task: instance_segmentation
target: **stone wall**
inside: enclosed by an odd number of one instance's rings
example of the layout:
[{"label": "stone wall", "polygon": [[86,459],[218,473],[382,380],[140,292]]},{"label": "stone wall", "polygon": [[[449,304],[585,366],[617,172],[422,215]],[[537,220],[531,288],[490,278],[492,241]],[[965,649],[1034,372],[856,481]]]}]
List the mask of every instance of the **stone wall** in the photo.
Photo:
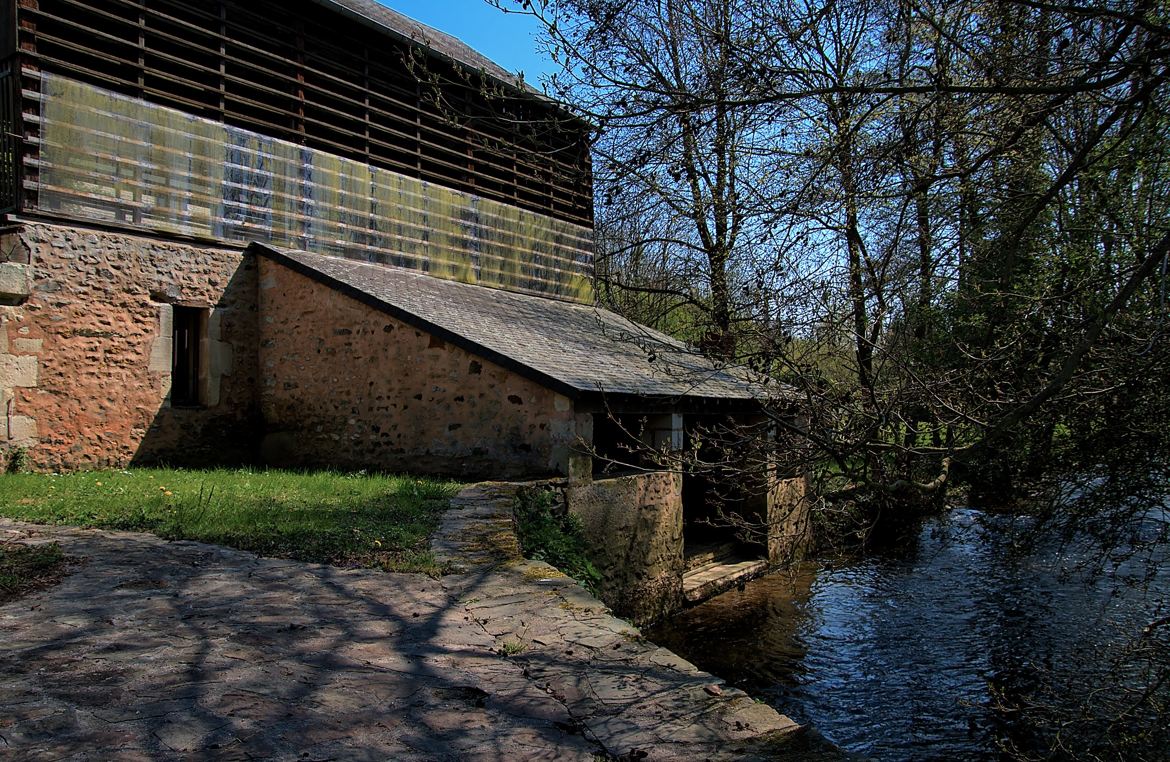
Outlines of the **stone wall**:
[{"label": "stone wall", "polygon": [[[5,259],[28,263],[32,283],[28,295],[0,308],[0,406],[4,416],[0,448],[27,447],[30,464],[40,469],[96,468],[165,461],[194,465],[248,460],[254,450],[255,396],[255,267],[237,250],[212,248],[77,228],[30,223],[0,235],[0,249]],[[205,348],[207,405],[184,409],[170,407],[170,311],[175,304],[210,308]]]},{"label": "stone wall", "polygon": [[683,543],[682,479],[678,473],[651,472],[588,482],[570,483],[566,490],[568,510],[581,519],[591,559],[603,576],[600,597],[617,613],[639,623],[651,621],[674,611],[682,605]]},{"label": "stone wall", "polygon": [[769,561],[774,564],[786,564],[800,560],[812,545],[811,496],[807,475],[784,479],[776,479],[772,484],[767,496],[767,549]]},{"label": "stone wall", "polygon": [[267,431],[261,455],[269,463],[286,466],[325,465],[504,479],[566,473],[570,449],[578,432],[570,399],[262,257],[259,268],[261,407]]}]

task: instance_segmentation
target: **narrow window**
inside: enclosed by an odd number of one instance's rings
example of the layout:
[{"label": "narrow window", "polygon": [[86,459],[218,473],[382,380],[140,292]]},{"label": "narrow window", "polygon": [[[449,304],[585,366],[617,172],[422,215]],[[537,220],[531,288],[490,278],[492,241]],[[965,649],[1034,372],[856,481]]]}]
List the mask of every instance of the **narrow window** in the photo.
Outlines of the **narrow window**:
[{"label": "narrow window", "polygon": [[171,399],[171,406],[198,406],[204,403],[201,380],[201,345],[206,323],[206,310],[201,308],[173,306],[173,333]]}]

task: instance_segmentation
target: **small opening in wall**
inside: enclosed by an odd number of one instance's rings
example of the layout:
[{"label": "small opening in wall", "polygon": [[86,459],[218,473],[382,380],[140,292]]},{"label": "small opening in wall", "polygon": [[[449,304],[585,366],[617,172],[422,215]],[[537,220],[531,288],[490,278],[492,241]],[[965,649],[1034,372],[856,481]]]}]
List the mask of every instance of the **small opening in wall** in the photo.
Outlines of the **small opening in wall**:
[{"label": "small opening in wall", "polygon": [[205,404],[201,371],[202,367],[203,345],[207,322],[207,308],[173,306],[173,325],[171,405],[179,407],[186,406],[199,406]]},{"label": "small opening in wall", "polygon": [[663,462],[657,455],[665,450],[677,449],[682,443],[673,444],[672,431],[672,415],[619,412],[594,413],[593,420],[594,473],[603,477],[663,469]]}]

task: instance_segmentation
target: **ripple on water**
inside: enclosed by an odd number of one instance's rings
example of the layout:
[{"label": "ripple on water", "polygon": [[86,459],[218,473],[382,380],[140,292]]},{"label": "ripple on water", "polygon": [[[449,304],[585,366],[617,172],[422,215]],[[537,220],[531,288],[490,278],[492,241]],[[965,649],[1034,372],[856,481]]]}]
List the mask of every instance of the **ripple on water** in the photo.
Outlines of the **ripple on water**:
[{"label": "ripple on water", "polygon": [[1080,559],[1067,546],[1041,545],[1025,555],[1013,552],[1013,530],[1022,520],[961,509],[925,524],[916,544],[899,552],[835,567],[810,563],[751,582],[684,613],[646,633],[650,638],[766,700],[843,748],[873,759],[996,759],[1003,739],[1026,743],[1031,730],[1011,725],[991,710],[997,696],[1020,699],[1048,680],[1074,685],[1093,685],[1110,644],[1133,634],[1170,590],[1170,565],[1163,563],[1153,585],[1123,585],[1061,572]]}]

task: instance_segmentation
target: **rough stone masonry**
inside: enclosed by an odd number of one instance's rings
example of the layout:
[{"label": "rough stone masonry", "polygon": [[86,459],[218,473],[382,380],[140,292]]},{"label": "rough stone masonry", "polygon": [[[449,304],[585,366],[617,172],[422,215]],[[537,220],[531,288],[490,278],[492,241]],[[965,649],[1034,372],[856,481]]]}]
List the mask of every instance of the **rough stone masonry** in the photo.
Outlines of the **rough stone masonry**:
[{"label": "rough stone masonry", "polygon": [[[255,266],[238,250],[189,245],[156,239],[30,222],[0,237],[0,251],[25,262],[30,274],[29,294],[0,309],[0,388],[7,423],[3,446],[27,448],[31,464],[45,470],[111,467],[164,460],[192,464],[251,460],[254,447],[256,356]],[[208,310],[205,356],[206,405],[188,408],[171,407],[171,314],[175,305],[200,306]]]},{"label": "rough stone masonry", "polygon": [[[13,292],[0,305],[0,404],[5,415],[0,449],[25,448],[32,466],[44,470],[117,467],[164,462],[195,466],[261,461],[276,466],[362,468],[504,478],[564,472],[576,431],[571,402],[558,393],[286,269],[231,248],[182,243],[120,233],[28,222],[0,236],[0,249],[10,260],[0,272],[0,293]],[[177,308],[199,309],[205,316],[205,335],[200,338],[199,403],[182,405],[172,402],[173,316]]]}]

